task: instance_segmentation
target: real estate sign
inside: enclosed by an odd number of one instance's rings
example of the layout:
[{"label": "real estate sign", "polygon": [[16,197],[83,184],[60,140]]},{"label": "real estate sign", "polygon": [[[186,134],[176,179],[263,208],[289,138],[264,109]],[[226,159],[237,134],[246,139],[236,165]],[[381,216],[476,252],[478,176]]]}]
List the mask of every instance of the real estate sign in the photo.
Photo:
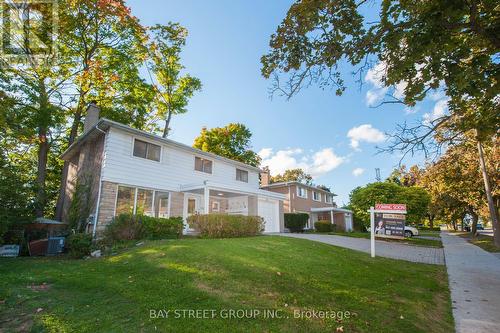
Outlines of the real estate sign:
[{"label": "real estate sign", "polygon": [[404,238],[405,218],[405,214],[385,213],[375,213],[375,227],[374,232],[377,237],[396,238]]}]

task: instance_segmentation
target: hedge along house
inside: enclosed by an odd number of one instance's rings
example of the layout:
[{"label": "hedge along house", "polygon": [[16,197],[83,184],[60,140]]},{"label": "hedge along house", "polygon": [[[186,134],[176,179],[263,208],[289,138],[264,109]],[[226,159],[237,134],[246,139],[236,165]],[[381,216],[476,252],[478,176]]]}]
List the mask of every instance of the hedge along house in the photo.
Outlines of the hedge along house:
[{"label": "hedge along house", "polygon": [[284,208],[284,213],[305,213],[309,214],[309,220],[306,229],[314,229],[314,223],[318,221],[330,221],[340,231],[352,231],[353,227],[352,216],[352,211],[338,208],[333,198],[336,195],[321,188],[304,184],[294,181],[288,182],[270,183],[270,179],[269,170],[264,170],[261,174],[261,180],[262,188],[266,190],[285,195]]},{"label": "hedge along house", "polygon": [[[253,215],[261,216],[265,223],[265,232],[279,232],[284,230],[283,209],[284,195],[259,189],[259,168],[199,150],[183,144],[103,118],[99,120],[99,108],[94,104],[90,104],[87,110],[83,134],[62,154],[62,158],[70,163],[63,208],[63,221],[68,221],[71,204],[74,199],[88,198],[88,208],[79,210],[87,212],[91,222],[90,229],[95,234],[103,231],[115,215],[122,213],[143,214],[158,217],[168,217],[181,216],[186,220],[190,215],[210,213]],[[85,195],[81,194],[81,188],[86,189]],[[186,224],[185,232],[190,232]]]}]

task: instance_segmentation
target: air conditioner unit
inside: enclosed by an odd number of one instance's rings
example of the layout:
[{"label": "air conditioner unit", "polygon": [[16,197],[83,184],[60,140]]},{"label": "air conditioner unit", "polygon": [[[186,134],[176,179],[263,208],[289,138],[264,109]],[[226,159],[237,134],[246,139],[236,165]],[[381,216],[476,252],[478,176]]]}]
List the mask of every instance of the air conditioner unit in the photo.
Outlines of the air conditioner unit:
[{"label": "air conditioner unit", "polygon": [[48,240],[47,255],[56,255],[62,253],[64,248],[65,241],[65,237],[49,237]]}]

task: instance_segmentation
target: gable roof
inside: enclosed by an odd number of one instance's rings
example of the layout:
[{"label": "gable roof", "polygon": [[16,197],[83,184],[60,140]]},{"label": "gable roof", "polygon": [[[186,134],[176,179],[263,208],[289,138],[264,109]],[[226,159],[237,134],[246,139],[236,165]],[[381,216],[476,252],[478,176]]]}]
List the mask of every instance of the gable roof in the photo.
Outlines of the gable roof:
[{"label": "gable roof", "polygon": [[316,186],[310,185],[305,184],[297,181],[289,181],[287,182],[279,182],[268,184],[270,185],[261,186],[262,188],[283,187],[294,185],[305,187],[318,191],[329,194],[333,196],[337,196],[337,194],[325,190]]},{"label": "gable roof", "polygon": [[61,154],[61,158],[65,160],[70,160],[72,157],[78,150],[81,145],[88,140],[96,137],[106,131],[111,127],[116,128],[135,135],[144,137],[164,145],[171,146],[199,155],[218,160],[260,173],[261,169],[244,163],[220,156],[216,154],[210,153],[170,139],[161,137],[151,133],[131,127],[127,125],[114,121],[102,117],[90,130],[79,137]]}]

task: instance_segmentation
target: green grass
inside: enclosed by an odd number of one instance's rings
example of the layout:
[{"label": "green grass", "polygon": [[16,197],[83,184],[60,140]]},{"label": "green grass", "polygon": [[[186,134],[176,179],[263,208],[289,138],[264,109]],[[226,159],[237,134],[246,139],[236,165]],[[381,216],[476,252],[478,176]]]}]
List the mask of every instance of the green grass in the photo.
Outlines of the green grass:
[{"label": "green grass", "polygon": [[[123,251],[114,256],[87,260],[71,260],[64,258],[0,258],[0,326],[7,332],[17,330],[37,332],[206,332],[299,332],[335,332],[338,327],[343,327],[343,332],[450,332],[454,330],[445,266],[419,264],[382,258],[373,259],[363,253],[305,240],[273,236],[237,239],[190,239],[147,242],[142,246]],[[149,319],[150,309],[214,309],[218,315],[213,319]],[[222,309],[273,309],[288,317],[279,319],[224,319],[219,317]],[[294,319],[293,310],[350,311],[350,318],[338,321],[334,319]]]},{"label": "green grass", "polygon": [[500,248],[495,246],[494,242],[493,241],[493,237],[488,235],[478,234],[474,239],[472,236],[470,232],[459,232],[458,235],[466,239],[471,243],[481,248],[486,251],[496,253],[496,252],[500,252]]},{"label": "green grass", "polygon": [[422,236],[428,236],[440,238],[440,231],[421,230],[420,230],[419,231],[419,235]]},{"label": "green grass", "polygon": [[[431,247],[435,247],[442,248],[442,242],[439,240],[435,240],[416,238],[414,237],[410,238],[400,239],[384,238],[376,237],[377,240],[383,241],[394,242],[411,245],[420,246]],[[366,232],[332,232],[328,234],[343,236],[359,238],[363,238],[370,239],[370,233]]]}]

